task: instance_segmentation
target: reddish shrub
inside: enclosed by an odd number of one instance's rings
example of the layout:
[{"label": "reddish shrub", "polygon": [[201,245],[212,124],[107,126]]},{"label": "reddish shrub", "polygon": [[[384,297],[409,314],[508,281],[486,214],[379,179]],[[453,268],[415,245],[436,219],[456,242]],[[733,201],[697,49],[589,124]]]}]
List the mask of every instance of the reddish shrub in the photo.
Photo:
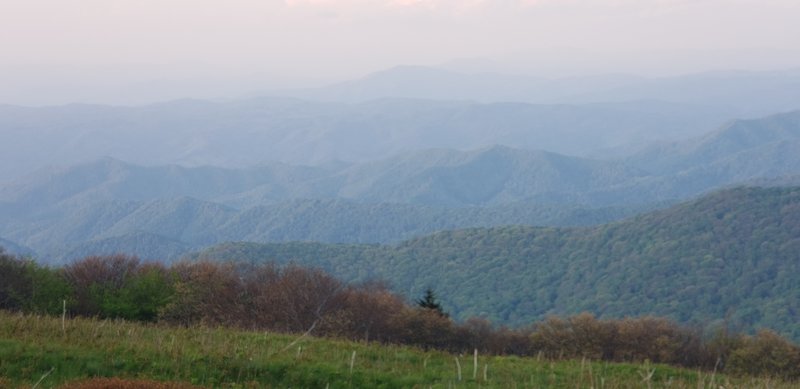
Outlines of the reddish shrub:
[{"label": "reddish shrub", "polygon": [[224,325],[239,326],[244,322],[243,295],[243,290],[240,279],[232,265],[203,261],[191,263],[185,262],[174,265],[171,270],[175,279],[174,293],[170,301],[161,311],[159,318],[164,321],[185,326],[200,323],[211,325]]},{"label": "reddish shrub", "polygon": [[407,306],[401,298],[390,292],[385,284],[379,283],[369,283],[355,287],[351,287],[342,291],[337,310],[328,314],[323,322],[321,333],[358,340],[387,342],[394,338],[393,318],[396,314],[403,311]]},{"label": "reddish shrub", "polygon": [[406,308],[393,316],[392,327],[392,337],[389,342],[395,343],[408,344],[420,346],[427,349],[432,348],[450,350],[459,350],[463,348],[457,341],[456,335],[457,335],[456,329],[451,319],[438,313],[437,311],[423,308]]}]

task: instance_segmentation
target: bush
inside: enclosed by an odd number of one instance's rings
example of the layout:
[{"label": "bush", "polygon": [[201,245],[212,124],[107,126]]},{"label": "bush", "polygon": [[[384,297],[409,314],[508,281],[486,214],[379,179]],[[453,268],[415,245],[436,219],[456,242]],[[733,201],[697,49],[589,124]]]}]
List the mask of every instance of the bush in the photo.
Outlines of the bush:
[{"label": "bush", "polygon": [[543,322],[536,325],[532,337],[532,347],[539,352],[550,358],[578,358],[603,359],[610,360],[615,358],[617,343],[618,324],[612,321],[602,321],[598,320],[588,312],[565,319],[554,317],[549,317]]},{"label": "bush", "polygon": [[392,341],[395,329],[394,316],[403,311],[408,305],[398,296],[389,291],[385,284],[378,282],[372,282],[353,287],[349,287],[342,291],[338,301],[338,309],[334,312],[329,313],[324,320],[320,329],[320,333],[327,335],[349,338],[355,340],[374,341],[386,343]]},{"label": "bush", "polygon": [[240,280],[233,266],[229,264],[218,264],[206,261],[193,263],[184,262],[174,265],[171,270],[171,275],[174,280],[173,293],[168,302],[160,311],[159,319],[171,323],[187,326],[195,324],[241,326],[243,319],[242,291]]},{"label": "bush", "polygon": [[63,271],[64,277],[73,291],[74,302],[71,308],[75,313],[86,316],[97,316],[107,318],[121,318],[130,320],[153,321],[157,319],[158,313],[167,303],[169,298],[173,293],[171,277],[161,264],[143,264],[135,257],[120,255],[111,256],[92,256],[76,261],[65,267]]},{"label": "bush", "polygon": [[702,339],[700,334],[681,327],[668,319],[652,317],[645,317],[641,318],[627,318],[615,323],[617,327],[617,341],[614,349],[614,360],[631,362],[648,360],[657,363],[666,363],[685,366],[698,366],[707,365],[713,358],[708,355],[702,344]]},{"label": "bush", "polygon": [[271,283],[262,288],[258,297],[258,301],[268,301],[269,305],[261,307],[260,310],[270,309],[275,313],[271,323],[259,323],[264,327],[283,332],[303,332],[321,325],[328,316],[343,308],[343,293],[344,285],[337,279],[318,269],[312,269],[293,265],[289,265],[281,270],[278,277]]},{"label": "bush", "polygon": [[727,371],[736,374],[777,377],[787,380],[797,380],[800,376],[800,348],[771,331],[763,330],[758,332],[755,336],[743,338],[740,346],[732,352],[727,362]]},{"label": "bush", "polygon": [[129,320],[150,321],[155,321],[160,311],[168,302],[173,293],[172,283],[168,272],[160,265],[144,265],[136,269],[134,274],[127,278],[123,286],[119,288],[108,288],[103,291],[100,313],[102,317],[121,318]]},{"label": "bush", "polygon": [[63,300],[69,299],[71,292],[68,284],[59,271],[37,265],[34,261],[20,258],[4,253],[0,247],[0,309],[13,310],[49,314],[61,313]]},{"label": "bush", "polygon": [[684,328],[667,319],[651,317],[635,318],[627,318],[619,320],[598,320],[592,314],[585,313],[565,319],[552,317],[537,325],[531,337],[533,349],[551,358],[580,358],[599,359],[622,362],[637,362],[646,361],[691,366],[713,367],[715,359],[705,346],[699,333]]},{"label": "bush", "polygon": [[48,267],[39,266],[33,262],[29,262],[27,266],[28,277],[31,281],[31,294],[23,309],[28,312],[32,312],[42,314],[61,314],[64,301],[71,306],[73,299],[73,293],[68,282],[64,277],[60,269],[52,269]]},{"label": "bush", "polygon": [[435,310],[424,308],[405,308],[393,316],[391,342],[396,343],[415,345],[422,347],[426,349],[432,348],[455,351],[460,351],[459,342],[456,342],[456,329],[451,319],[441,314]]},{"label": "bush", "polygon": [[107,293],[112,293],[121,289],[135,272],[140,263],[139,258],[122,255],[113,255],[111,256],[91,256],[74,262],[68,265],[63,269],[65,278],[74,292],[74,304],[71,309],[79,315],[92,316],[100,316],[102,312],[102,306]]}]

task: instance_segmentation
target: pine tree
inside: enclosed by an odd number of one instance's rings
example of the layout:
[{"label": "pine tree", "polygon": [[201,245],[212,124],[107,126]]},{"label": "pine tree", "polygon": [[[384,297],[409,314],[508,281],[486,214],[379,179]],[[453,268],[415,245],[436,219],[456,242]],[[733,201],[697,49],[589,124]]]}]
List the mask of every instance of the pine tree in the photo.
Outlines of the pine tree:
[{"label": "pine tree", "polygon": [[443,316],[448,316],[443,310],[442,306],[437,300],[436,296],[434,292],[431,288],[427,288],[423,297],[423,298],[417,300],[416,302],[419,307],[425,309],[429,309],[434,311]]}]

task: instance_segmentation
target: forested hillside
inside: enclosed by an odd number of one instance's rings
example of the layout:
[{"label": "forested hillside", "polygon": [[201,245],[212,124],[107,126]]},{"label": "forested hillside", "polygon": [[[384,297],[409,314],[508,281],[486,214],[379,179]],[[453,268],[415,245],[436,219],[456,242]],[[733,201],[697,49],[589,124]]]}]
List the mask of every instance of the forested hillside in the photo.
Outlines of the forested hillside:
[{"label": "forested hillside", "polygon": [[685,323],[725,325],[747,330],[769,326],[794,339],[800,339],[800,256],[800,188],[737,188],[718,192],[662,211],[649,213],[621,222],[590,228],[555,228],[509,227],[447,231],[389,246],[347,245],[328,245],[316,243],[269,244],[229,243],[200,252],[194,257],[251,261],[293,261],[306,265],[321,266],[346,280],[387,279],[400,292],[414,297],[427,287],[435,287],[447,309],[458,317],[484,316],[496,322],[523,325],[550,314],[567,314],[588,311],[606,317],[651,314],[667,316]]}]

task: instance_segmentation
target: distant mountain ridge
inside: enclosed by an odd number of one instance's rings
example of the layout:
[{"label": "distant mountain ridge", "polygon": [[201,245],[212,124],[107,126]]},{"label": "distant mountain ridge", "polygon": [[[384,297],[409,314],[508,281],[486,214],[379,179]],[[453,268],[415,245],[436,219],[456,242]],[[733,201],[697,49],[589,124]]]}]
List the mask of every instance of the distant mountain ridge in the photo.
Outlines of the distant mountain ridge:
[{"label": "distant mountain ridge", "polygon": [[499,144],[526,149],[541,149],[577,156],[606,155],[623,150],[627,153],[654,140],[674,140],[700,134],[737,115],[738,111],[727,108],[645,101],[575,105],[541,105],[508,102],[486,103],[389,98],[353,104],[312,102],[289,98],[259,98],[224,102],[184,100],[139,107],[123,107],[84,105],[32,108],[0,106],[0,143],[16,145],[0,154],[0,183],[49,165],[73,165],[106,156],[143,165],[165,165],[242,167],[277,162],[298,165],[322,165],[330,161],[368,162],[394,155],[434,148],[469,150]]},{"label": "distant mountain ridge", "polygon": [[590,102],[609,102],[655,100],[677,103],[727,106],[736,107],[750,115],[764,115],[798,108],[797,103],[800,99],[800,69],[765,71],[711,71],[686,75],[654,78],[614,74],[550,79],[488,72],[462,72],[422,66],[398,66],[356,79],[318,88],[290,91],[280,91],[278,94],[325,101],[358,102],[390,97],[419,98],[445,100],[469,100],[485,102],[502,102],[511,101],[541,104],[582,104]]}]

